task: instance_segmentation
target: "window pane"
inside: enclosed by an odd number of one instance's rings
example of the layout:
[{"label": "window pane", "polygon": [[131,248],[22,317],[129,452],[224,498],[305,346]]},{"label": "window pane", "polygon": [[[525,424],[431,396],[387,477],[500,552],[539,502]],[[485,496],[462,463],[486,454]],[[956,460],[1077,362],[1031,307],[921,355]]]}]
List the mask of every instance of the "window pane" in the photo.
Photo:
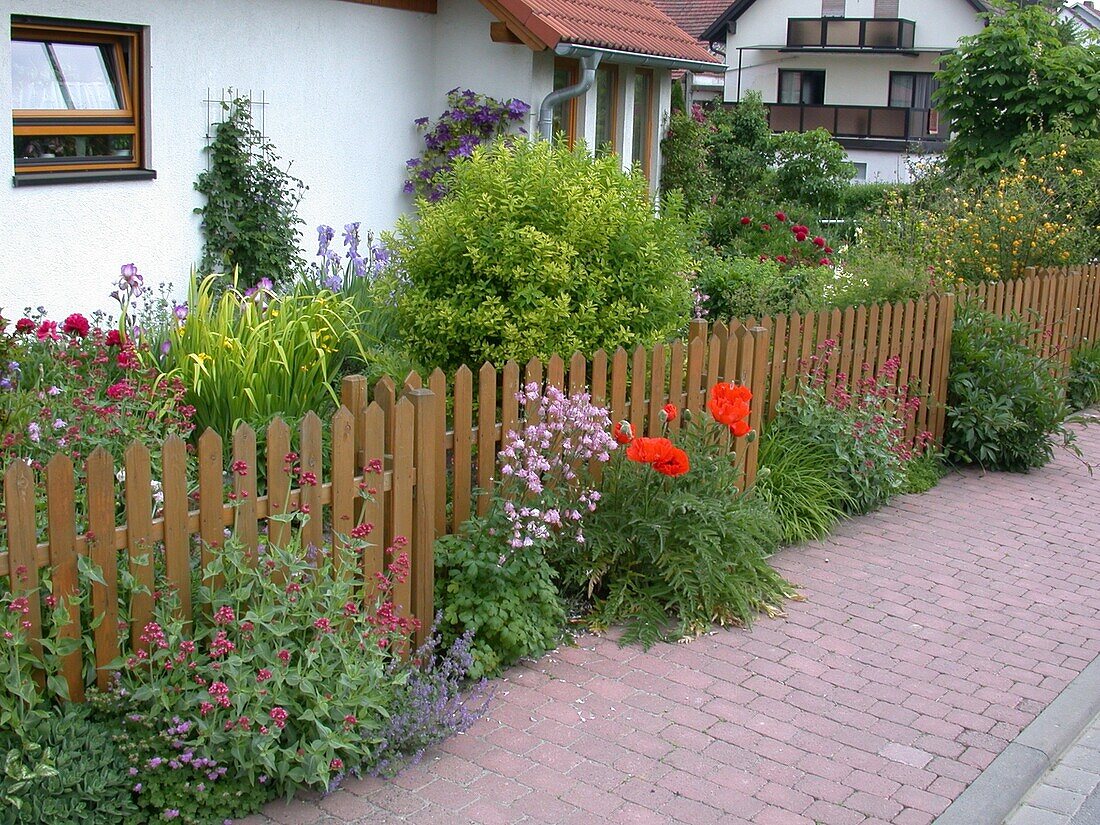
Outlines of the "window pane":
[{"label": "window pane", "polygon": [[825,71],[807,71],[801,73],[801,103],[809,105],[824,105]]},{"label": "window pane", "polygon": [[597,154],[602,154],[608,151],[614,152],[613,137],[615,96],[615,73],[613,69],[600,67],[597,71],[596,78],[596,113],[595,148]]},{"label": "window pane", "polygon": [[29,136],[19,135],[14,137],[14,154],[17,161],[64,158],[120,158],[128,160],[132,158],[132,136],[128,135],[98,135],[35,135]]},{"label": "window pane", "polygon": [[780,70],[780,98],[778,102],[788,104],[797,104],[801,103],[801,73],[796,71]]},{"label": "window pane", "polygon": [[899,0],[875,0],[874,7],[874,16],[877,18],[899,18]]},{"label": "window pane", "polygon": [[860,23],[856,20],[836,20],[828,22],[826,30],[826,45],[832,47],[858,47],[860,43]]},{"label": "window pane", "polygon": [[121,110],[119,90],[112,57],[113,47],[109,45],[77,44],[50,42],[12,41],[13,109],[71,110]]},{"label": "window pane", "polygon": [[633,134],[632,155],[633,161],[642,165],[644,169],[648,170],[648,150],[649,146],[648,135],[650,100],[650,85],[651,79],[648,73],[637,71],[635,75],[633,122]]},{"label": "window pane", "polygon": [[71,109],[118,109],[122,108],[109,53],[111,46],[55,43],[50,45],[61,71],[64,83],[72,102]]},{"label": "window pane", "polygon": [[57,73],[51,63],[46,44],[40,42],[12,41],[12,63],[13,109],[67,109]]},{"label": "window pane", "polygon": [[890,87],[889,106],[894,107],[911,108],[913,100],[913,90],[914,78],[913,74],[894,73],[891,77]]},{"label": "window pane", "polygon": [[841,17],[845,16],[845,8],[846,4],[845,0],[822,0],[822,17]]}]

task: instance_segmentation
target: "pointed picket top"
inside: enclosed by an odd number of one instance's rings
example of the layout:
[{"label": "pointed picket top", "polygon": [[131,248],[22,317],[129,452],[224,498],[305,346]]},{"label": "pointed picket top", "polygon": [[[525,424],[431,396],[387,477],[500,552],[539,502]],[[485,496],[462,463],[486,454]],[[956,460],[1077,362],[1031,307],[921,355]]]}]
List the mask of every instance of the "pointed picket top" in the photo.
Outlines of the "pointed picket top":
[{"label": "pointed picket top", "polygon": [[470,382],[472,385],[472,373],[469,367],[463,364],[456,370],[454,382],[455,386],[459,385],[460,380]]},{"label": "pointed picket top", "polygon": [[403,381],[403,386],[404,390],[417,389],[422,388],[423,383],[420,375],[415,371],[410,371]]},{"label": "pointed picket top", "polygon": [[551,357],[547,363],[547,384],[562,390],[564,383],[564,372],[565,370],[563,358],[556,354]]},{"label": "pointed picket top", "polygon": [[436,386],[441,382],[443,386],[446,386],[446,375],[442,369],[437,367],[429,376],[428,387],[434,391]]},{"label": "pointed picket top", "polygon": [[543,374],[543,366],[541,361],[537,357],[533,357],[525,364],[524,375],[524,383],[535,383],[542,384]]},{"label": "pointed picket top", "polygon": [[384,375],[374,385],[372,397],[373,401],[380,401],[380,399],[393,398],[396,394],[396,384],[392,377]]},{"label": "pointed picket top", "polygon": [[588,363],[585,357],[579,352],[575,352],[570,359],[569,366],[569,391],[572,396],[583,392],[587,384],[587,375]]},{"label": "pointed picket top", "polygon": [[497,371],[494,365],[489,362],[485,362],[479,370],[479,381],[483,387],[489,383],[491,377],[492,384],[495,388]]}]

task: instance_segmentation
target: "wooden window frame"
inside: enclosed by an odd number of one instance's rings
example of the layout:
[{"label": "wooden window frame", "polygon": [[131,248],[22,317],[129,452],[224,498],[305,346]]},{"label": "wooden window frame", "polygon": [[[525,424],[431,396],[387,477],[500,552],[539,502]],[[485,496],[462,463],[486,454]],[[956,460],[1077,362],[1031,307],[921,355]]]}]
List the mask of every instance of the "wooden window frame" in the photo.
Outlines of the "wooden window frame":
[{"label": "wooden window frame", "polygon": [[130,156],[124,160],[106,157],[80,158],[53,163],[43,163],[14,157],[16,178],[27,178],[46,173],[88,173],[142,169],[144,157],[144,68],[141,29],[119,25],[15,19],[11,27],[11,41],[84,44],[110,47],[114,54],[113,79],[118,83],[121,108],[106,110],[54,110],[12,109],[13,136],[53,136],[124,135],[131,138]]},{"label": "wooden window frame", "polygon": [[[564,131],[568,148],[572,149],[575,145],[577,134],[577,104],[578,98],[574,97],[563,104],[562,120],[565,127]],[[555,75],[560,69],[568,72],[568,85],[573,86],[579,82],[580,65],[578,60],[559,57],[555,57],[554,64]]]},{"label": "wooden window frame", "polygon": [[[632,157],[633,162],[640,162],[646,179],[652,182],[651,172],[652,160],[655,93],[656,75],[652,69],[636,68],[635,75],[648,77],[647,93],[645,103],[645,130],[641,145],[642,158]],[[637,111],[638,101],[636,95],[636,86],[630,91],[634,98],[634,111]]]}]

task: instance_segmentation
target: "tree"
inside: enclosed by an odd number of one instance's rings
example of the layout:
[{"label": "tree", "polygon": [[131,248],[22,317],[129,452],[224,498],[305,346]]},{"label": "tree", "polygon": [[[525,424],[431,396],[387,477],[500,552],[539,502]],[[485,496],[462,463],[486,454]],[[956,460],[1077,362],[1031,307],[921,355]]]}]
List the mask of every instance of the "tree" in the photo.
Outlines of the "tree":
[{"label": "tree", "polygon": [[726,107],[719,104],[708,111],[710,130],[707,140],[709,156],[709,165],[713,173],[720,198],[724,200],[743,198],[747,193],[758,190],[775,162],[776,145],[769,125],[768,112],[759,92],[751,91],[735,107]]},{"label": "tree", "polygon": [[972,165],[982,170],[1004,167],[1033,134],[1049,131],[1057,122],[1083,136],[1100,133],[1100,43],[1082,40],[1070,22],[1064,21],[1043,4],[1021,6],[997,1],[988,15],[988,25],[980,33],[961,39],[955,52],[944,57],[937,78],[939,85],[933,101],[952,124],[954,135],[947,152],[951,166]]}]

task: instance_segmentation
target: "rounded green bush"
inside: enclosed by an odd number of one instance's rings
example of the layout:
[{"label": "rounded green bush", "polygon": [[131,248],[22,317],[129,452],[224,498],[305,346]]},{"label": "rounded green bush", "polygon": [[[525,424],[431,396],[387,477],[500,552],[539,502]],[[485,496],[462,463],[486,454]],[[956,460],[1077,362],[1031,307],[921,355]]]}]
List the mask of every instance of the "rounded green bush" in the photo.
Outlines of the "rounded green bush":
[{"label": "rounded green bush", "polygon": [[650,200],[647,183],[640,173],[624,174],[616,157],[592,158],[580,147],[573,150],[543,142],[501,142],[475,150],[471,158],[455,166],[447,195],[437,202],[419,201],[419,219],[401,219],[389,243],[407,284],[398,302],[399,323],[414,357],[426,367],[517,361],[649,343],[674,335],[689,315],[692,298],[685,274],[690,270],[689,235],[678,197],[668,198],[659,214]]}]

